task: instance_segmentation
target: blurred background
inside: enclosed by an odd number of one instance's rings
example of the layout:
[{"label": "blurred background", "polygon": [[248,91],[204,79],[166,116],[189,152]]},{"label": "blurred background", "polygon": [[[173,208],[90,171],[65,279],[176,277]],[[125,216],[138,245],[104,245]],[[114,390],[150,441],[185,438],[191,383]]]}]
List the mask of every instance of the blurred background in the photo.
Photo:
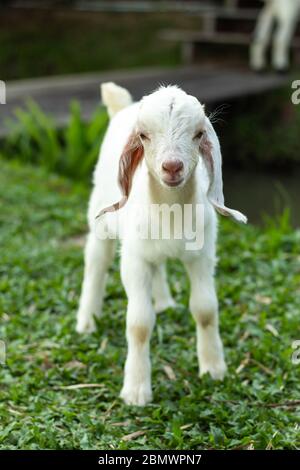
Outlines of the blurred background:
[{"label": "blurred background", "polygon": [[276,73],[270,68],[259,74],[252,72],[249,65],[249,50],[259,13],[265,3],[259,0],[204,0],[142,1],[118,0],[12,1],[0,1],[0,79],[5,81],[7,93],[6,105],[0,105],[0,122],[1,152],[5,158],[18,158],[23,161],[42,164],[52,171],[62,173],[81,181],[89,181],[100,143],[107,124],[107,117],[99,102],[99,84],[103,81],[112,80],[127,87],[136,99],[151,91],[161,83],[176,83],[200,99],[211,113],[223,145],[225,189],[228,204],[239,208],[248,214],[251,221],[260,224],[265,215],[280,214],[285,207],[290,208],[293,225],[299,225],[300,186],[299,182],[300,142],[299,137],[300,107],[291,103],[291,85],[299,70],[300,35],[298,27],[290,50],[292,69],[284,75]]}]

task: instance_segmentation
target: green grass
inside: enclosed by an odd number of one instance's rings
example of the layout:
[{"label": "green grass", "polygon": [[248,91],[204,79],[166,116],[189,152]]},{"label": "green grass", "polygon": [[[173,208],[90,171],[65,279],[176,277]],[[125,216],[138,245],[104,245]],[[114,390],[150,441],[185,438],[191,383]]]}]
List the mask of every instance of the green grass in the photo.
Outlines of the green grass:
[{"label": "green grass", "polygon": [[[207,377],[200,380],[197,376],[194,325],[188,310],[188,284],[180,264],[173,262],[169,265],[171,286],[179,308],[159,315],[152,342],[154,402],[143,409],[126,407],[118,397],[122,382],[122,369],[126,352],[124,332],[126,301],[119,275],[117,260],[110,274],[104,310],[97,332],[90,336],[78,336],[74,330],[76,310],[82,275],[82,249],[79,242],[86,229],[85,215],[88,193],[87,189],[39,169],[14,162],[1,161],[0,186],[0,242],[1,246],[0,309],[0,338],[7,343],[7,363],[0,367],[0,448],[7,449],[106,449],[141,449],[257,448],[294,449],[300,446],[299,429],[299,408],[294,401],[300,399],[299,367],[291,363],[292,341],[300,338],[299,320],[300,298],[300,261],[299,254],[300,232],[291,230],[286,216],[276,223],[268,223],[265,228],[243,227],[221,220],[219,250],[220,261],[217,277],[221,315],[221,328],[229,370],[224,383],[214,383]],[[74,390],[61,388],[80,383],[98,383],[101,387]],[[136,431],[144,431],[143,435],[128,441],[121,438]],[[164,372],[167,364],[173,369],[176,379],[171,381]]]}]

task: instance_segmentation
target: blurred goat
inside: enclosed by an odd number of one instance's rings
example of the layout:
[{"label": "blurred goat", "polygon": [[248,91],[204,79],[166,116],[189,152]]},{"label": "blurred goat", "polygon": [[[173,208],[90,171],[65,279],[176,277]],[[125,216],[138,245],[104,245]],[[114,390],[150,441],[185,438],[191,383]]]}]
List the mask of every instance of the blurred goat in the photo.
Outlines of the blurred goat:
[{"label": "blurred goat", "polygon": [[[151,386],[150,339],[155,322],[156,312],[175,306],[166,279],[165,261],[169,258],[176,258],[182,261],[189,275],[191,284],[190,309],[197,326],[199,368],[201,375],[207,372],[215,379],[222,379],[226,370],[218,324],[218,304],[214,283],[214,272],[216,261],[217,220],[215,210],[226,216],[230,216],[241,222],[246,222],[245,215],[225,207],[222,186],[221,153],[218,139],[212,125],[199,101],[175,86],[162,87],[133,105],[128,91],[111,83],[102,84],[102,98],[112,119],[103,142],[99,160],[94,173],[94,188],[91,196],[88,214],[90,229],[85,250],[85,272],[77,320],[77,331],[81,333],[95,330],[94,315],[100,316],[106,273],[113,257],[116,237],[121,239],[121,277],[128,297],[127,318],[127,329],[128,353],[125,368],[125,377],[121,396],[127,404],[144,405],[152,398]],[[201,228],[205,237],[204,246],[193,251],[187,250],[186,239],[150,239],[141,239],[136,233],[145,222],[147,210],[152,207],[158,208],[162,205],[171,207],[175,204],[181,208],[188,203],[195,209],[198,203],[205,209]],[[137,206],[143,209],[137,216],[134,211]],[[163,220],[158,223],[163,226],[167,222]]]},{"label": "blurred goat", "polygon": [[266,56],[268,47],[270,43],[274,27],[276,25],[273,42],[273,53],[272,62],[274,69],[280,72],[285,71],[289,68],[289,55],[292,38],[295,32],[300,11],[300,0],[265,0],[265,5],[260,14],[258,20],[251,49],[250,59],[252,68],[257,71],[263,70],[266,66]]}]

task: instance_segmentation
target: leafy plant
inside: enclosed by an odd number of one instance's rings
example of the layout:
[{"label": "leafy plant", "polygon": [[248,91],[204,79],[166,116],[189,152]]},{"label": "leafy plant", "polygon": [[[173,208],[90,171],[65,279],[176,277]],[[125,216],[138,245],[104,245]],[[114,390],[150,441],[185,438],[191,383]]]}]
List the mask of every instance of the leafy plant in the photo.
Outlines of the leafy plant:
[{"label": "leafy plant", "polygon": [[9,133],[3,144],[3,152],[6,156],[15,158],[16,154],[23,162],[39,164],[50,171],[54,171],[76,179],[84,179],[89,176],[97,159],[101,142],[108,123],[107,112],[101,106],[97,109],[89,122],[84,122],[81,115],[80,104],[74,101],[70,105],[70,119],[66,127],[59,128],[53,119],[45,114],[35,102],[29,100],[25,110],[20,108],[15,111],[15,119],[10,119],[7,123]]}]

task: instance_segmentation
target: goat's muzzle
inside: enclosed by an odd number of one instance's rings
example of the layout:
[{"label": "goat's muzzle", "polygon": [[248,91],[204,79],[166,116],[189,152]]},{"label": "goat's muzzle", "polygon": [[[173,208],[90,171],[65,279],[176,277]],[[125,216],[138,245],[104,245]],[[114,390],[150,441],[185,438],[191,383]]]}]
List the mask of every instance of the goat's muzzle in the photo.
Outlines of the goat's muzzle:
[{"label": "goat's muzzle", "polygon": [[177,186],[181,184],[183,180],[183,170],[184,166],[182,161],[178,159],[172,159],[168,160],[165,160],[162,164],[162,178],[164,183],[169,186],[173,187]]}]

